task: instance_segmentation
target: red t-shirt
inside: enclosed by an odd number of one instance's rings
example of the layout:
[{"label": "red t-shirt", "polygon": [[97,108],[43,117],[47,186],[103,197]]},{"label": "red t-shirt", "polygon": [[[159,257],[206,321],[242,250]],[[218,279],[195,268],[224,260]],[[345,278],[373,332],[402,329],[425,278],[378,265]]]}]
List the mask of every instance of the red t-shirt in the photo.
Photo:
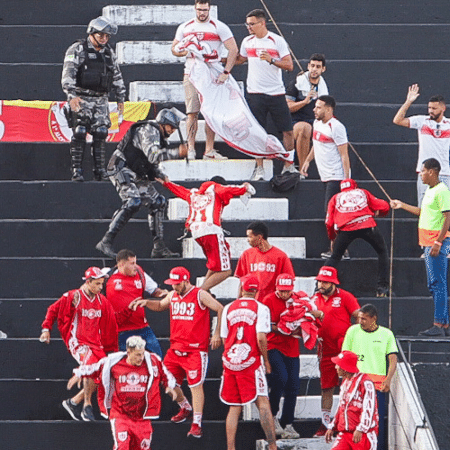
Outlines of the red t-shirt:
[{"label": "red t-shirt", "polygon": [[275,283],[278,275],[285,273],[295,276],[292,263],[287,255],[282,251],[273,245],[267,252],[261,252],[257,247],[253,247],[243,252],[238,262],[237,267],[235,272],[235,276],[240,278],[250,273],[256,275],[260,284],[260,289],[255,299],[263,299],[269,294],[273,293],[276,289]]},{"label": "red t-shirt", "polygon": [[145,308],[139,308],[135,311],[129,310],[128,305],[137,298],[143,297],[146,286],[145,274],[139,266],[135,276],[128,276],[117,271],[108,279],[106,287],[106,295],[114,309],[118,326],[118,331],[139,330],[149,325],[145,315]]},{"label": "red t-shirt", "polygon": [[326,300],[320,293],[316,293],[312,298],[312,302],[314,302],[318,310],[323,311],[324,315],[321,328],[319,328],[319,337],[322,338],[322,354],[325,356],[330,356],[338,354],[341,350],[342,345],[347,329],[352,325],[351,321],[351,317],[354,311],[358,310],[360,306],[357,299],[349,292],[336,287],[334,294]]},{"label": "red t-shirt", "polygon": [[200,351],[208,351],[210,332],[210,315],[209,308],[203,305],[199,297],[200,293],[200,288],[192,287],[184,296],[180,296],[174,290],[170,302],[170,348],[176,350],[185,352],[197,350]]},{"label": "red t-shirt", "polygon": [[[294,337],[275,332],[270,332],[267,336],[268,350],[275,349],[279,350],[284,355],[288,357],[298,357],[300,354],[299,346],[300,340]],[[287,307],[286,302],[278,296],[276,292],[272,293],[263,298],[262,303],[269,307],[271,318],[271,323],[276,325],[279,321],[281,313],[285,311]]]},{"label": "red t-shirt", "polygon": [[125,357],[111,368],[111,378],[115,384],[115,392],[112,398],[110,418],[116,417],[127,416],[133,419],[140,420],[143,416],[146,409],[146,404],[147,400],[146,395],[147,385],[149,377],[148,368],[144,361],[140,366],[134,366],[127,363]]}]

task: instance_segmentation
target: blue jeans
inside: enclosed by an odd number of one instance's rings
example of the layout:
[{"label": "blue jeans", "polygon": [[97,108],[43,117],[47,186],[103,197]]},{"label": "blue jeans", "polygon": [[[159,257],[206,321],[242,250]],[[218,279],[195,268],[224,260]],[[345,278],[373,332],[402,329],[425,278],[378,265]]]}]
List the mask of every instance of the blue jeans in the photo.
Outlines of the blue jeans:
[{"label": "blue jeans", "polygon": [[378,405],[379,423],[377,450],[385,450],[385,420],[387,405],[388,394],[380,391],[376,391]]},{"label": "blue jeans", "polygon": [[450,252],[450,238],[445,238],[439,253],[437,257],[431,257],[430,254],[431,247],[425,247],[424,251],[427,277],[427,286],[433,297],[434,303],[434,322],[443,325],[449,325],[449,319],[448,295],[447,278],[447,273],[448,263],[447,256]]},{"label": "blue jeans", "polygon": [[299,372],[300,368],[300,361],[298,357],[287,357],[278,350],[274,349],[268,351],[268,355],[272,370],[271,374],[268,375],[269,393],[269,398],[272,414],[275,416],[278,412],[281,398],[284,392],[284,401],[282,413],[280,420],[280,424],[283,428],[288,424],[292,424],[294,417],[296,401],[300,386]]},{"label": "blue jeans", "polygon": [[145,347],[147,351],[152,352],[158,354],[162,359],[162,351],[159,343],[153,331],[150,327],[145,327],[141,329],[133,330],[123,331],[119,333],[119,350],[126,351],[126,340],[131,336],[140,336],[147,342]]}]

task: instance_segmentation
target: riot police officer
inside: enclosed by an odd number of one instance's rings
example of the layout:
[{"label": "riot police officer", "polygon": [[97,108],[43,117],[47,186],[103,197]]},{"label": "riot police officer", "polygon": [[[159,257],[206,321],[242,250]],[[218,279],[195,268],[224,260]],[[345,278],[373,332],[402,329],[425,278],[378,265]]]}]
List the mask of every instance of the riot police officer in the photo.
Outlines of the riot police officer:
[{"label": "riot police officer", "polygon": [[82,164],[86,142],[86,134],[90,133],[93,137],[92,152],[94,163],[94,178],[98,180],[107,179],[105,168],[105,143],[111,123],[109,115],[108,94],[113,90],[116,96],[119,114],[123,113],[126,89],[123,80],[114,52],[108,44],[109,37],[116,34],[118,27],[104,16],[100,16],[90,22],[87,29],[88,38],[77,41],[68,48],[65,55],[61,82],[63,90],[67,95],[69,109],[66,110],[69,124],[73,132],[70,147],[72,174],[72,181],[84,181],[82,168]]},{"label": "riot police officer", "polygon": [[[179,257],[178,253],[171,252],[164,243],[163,236],[163,218],[167,200],[154,188],[153,181],[157,178],[166,178],[159,168],[159,161],[183,158],[187,156],[187,148],[183,141],[179,127],[179,123],[186,116],[175,108],[164,108],[158,114],[155,120],[139,121],[132,125],[118,145],[108,164],[108,174],[122,201],[122,205],[114,214],[108,230],[100,242],[96,244],[96,249],[114,259],[116,255],[113,248],[113,242],[116,236],[128,222],[133,215],[143,207],[148,208],[148,223],[153,236],[153,248],[151,254],[151,258],[158,258]],[[179,133],[181,144],[174,148],[169,146],[166,140],[176,129]]]}]

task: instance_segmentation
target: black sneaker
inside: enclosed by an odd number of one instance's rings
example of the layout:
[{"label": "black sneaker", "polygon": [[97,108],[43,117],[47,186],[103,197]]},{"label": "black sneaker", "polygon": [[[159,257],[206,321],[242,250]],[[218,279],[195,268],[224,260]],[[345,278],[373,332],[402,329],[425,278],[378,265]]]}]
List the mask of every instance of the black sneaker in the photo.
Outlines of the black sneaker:
[{"label": "black sneaker", "polygon": [[112,246],[112,242],[104,238],[96,244],[95,248],[99,251],[103,253],[105,255],[113,259],[115,259],[117,255]]},{"label": "black sneaker", "polygon": [[73,403],[71,399],[67,399],[62,402],[62,405],[74,420],[79,421],[83,420],[82,417],[82,403],[76,404]]},{"label": "black sneaker", "polygon": [[90,405],[88,405],[84,407],[81,413],[81,418],[82,416],[83,421],[94,421],[96,420],[93,412],[93,407]]},{"label": "black sneaker", "polygon": [[445,333],[444,329],[435,325],[432,326],[432,327],[424,331],[419,332],[420,337],[421,336],[432,337],[445,337]]},{"label": "black sneaker", "polygon": [[389,288],[385,287],[378,287],[376,291],[376,297],[380,298],[384,298],[389,296]]}]

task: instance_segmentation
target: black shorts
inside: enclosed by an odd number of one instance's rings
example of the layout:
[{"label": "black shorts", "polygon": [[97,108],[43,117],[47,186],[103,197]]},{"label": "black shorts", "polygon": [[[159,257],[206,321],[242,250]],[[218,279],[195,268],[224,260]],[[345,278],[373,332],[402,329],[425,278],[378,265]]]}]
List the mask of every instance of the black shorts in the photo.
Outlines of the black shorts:
[{"label": "black shorts", "polygon": [[263,94],[255,94],[247,93],[247,102],[253,114],[262,127],[266,130],[267,120],[267,115],[269,112],[277,130],[277,131],[282,132],[293,131],[292,121],[285,95],[274,95],[274,96]]}]

